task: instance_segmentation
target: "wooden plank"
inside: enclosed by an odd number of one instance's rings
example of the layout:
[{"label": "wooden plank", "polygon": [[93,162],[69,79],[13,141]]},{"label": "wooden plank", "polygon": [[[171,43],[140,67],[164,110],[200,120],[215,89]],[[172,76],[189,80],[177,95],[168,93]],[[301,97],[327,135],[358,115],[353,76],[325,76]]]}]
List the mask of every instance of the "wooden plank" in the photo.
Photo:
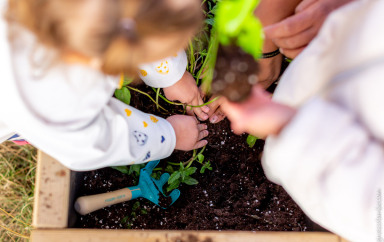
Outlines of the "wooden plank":
[{"label": "wooden plank", "polygon": [[70,170],[63,166],[55,159],[41,151],[38,151],[38,158],[36,178],[35,189],[35,195],[33,217],[33,226],[36,228],[63,228],[67,227],[68,221],[68,216],[70,181]]},{"label": "wooden plank", "polygon": [[40,229],[32,231],[31,242],[107,242],[119,241],[130,242],[203,242],[266,242],[340,242],[341,238],[334,234],[326,232],[252,232],[230,231],[175,231],[133,230],[111,230],[89,229],[75,229],[53,230],[43,230]]}]

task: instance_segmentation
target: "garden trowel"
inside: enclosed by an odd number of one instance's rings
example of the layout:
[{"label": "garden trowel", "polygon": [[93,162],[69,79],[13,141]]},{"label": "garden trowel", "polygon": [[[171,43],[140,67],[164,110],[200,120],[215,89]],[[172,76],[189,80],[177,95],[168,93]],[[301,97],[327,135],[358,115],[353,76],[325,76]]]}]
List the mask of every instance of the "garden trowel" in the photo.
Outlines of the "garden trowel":
[{"label": "garden trowel", "polygon": [[124,188],[116,191],[93,195],[79,197],[75,203],[75,209],[79,214],[84,215],[107,206],[127,201],[141,197],[145,198],[149,200],[164,209],[165,209],[174,203],[180,197],[180,192],[177,188],[171,192],[169,196],[165,196],[162,187],[168,180],[170,176],[168,173],[164,173],[159,180],[151,177],[152,171],[156,167],[160,160],[150,162],[140,171],[139,184],[136,186]]}]

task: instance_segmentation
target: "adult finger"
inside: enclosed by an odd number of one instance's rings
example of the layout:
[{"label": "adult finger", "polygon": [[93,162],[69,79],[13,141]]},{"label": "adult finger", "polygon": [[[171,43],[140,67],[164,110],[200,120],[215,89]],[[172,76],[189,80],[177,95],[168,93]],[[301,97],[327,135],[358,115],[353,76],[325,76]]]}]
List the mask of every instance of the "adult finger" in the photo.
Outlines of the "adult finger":
[{"label": "adult finger", "polygon": [[297,49],[307,45],[316,35],[318,30],[314,27],[312,27],[296,35],[288,37],[276,39],[275,38],[274,43],[278,46],[283,49]]},{"label": "adult finger", "polygon": [[217,123],[221,121],[226,117],[224,113],[222,111],[220,107],[215,111],[215,112],[209,119],[211,123]]},{"label": "adult finger", "polygon": [[280,49],[280,52],[284,54],[287,57],[293,59],[297,57],[297,55],[298,55],[307,47],[305,46],[303,47],[302,47],[295,49]]},{"label": "adult finger", "polygon": [[315,3],[319,1],[320,0],[304,0],[299,4],[298,4],[295,10],[295,13],[301,12],[303,11]]},{"label": "adult finger", "polygon": [[264,30],[266,37],[273,40],[277,38],[282,38],[292,36],[297,34],[309,28],[313,25],[313,21],[315,21],[315,20],[309,11],[305,11],[300,13],[299,13],[287,18],[284,20],[278,23],[265,27]]},{"label": "adult finger", "polygon": [[203,147],[207,145],[208,143],[208,141],[206,140],[201,140],[197,142],[196,143],[193,148],[194,149],[198,149]]}]

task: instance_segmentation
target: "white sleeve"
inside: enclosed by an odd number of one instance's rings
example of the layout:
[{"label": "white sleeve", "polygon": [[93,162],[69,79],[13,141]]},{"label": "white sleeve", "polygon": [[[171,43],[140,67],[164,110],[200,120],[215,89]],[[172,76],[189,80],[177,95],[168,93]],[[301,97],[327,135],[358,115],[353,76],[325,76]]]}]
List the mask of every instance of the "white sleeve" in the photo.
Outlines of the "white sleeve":
[{"label": "white sleeve", "polygon": [[375,138],[356,116],[349,110],[319,98],[314,98],[299,109],[298,113],[294,118],[282,131],[277,137],[269,137],[266,142],[262,164],[268,179],[283,186],[309,217],[313,220],[329,230],[354,241],[373,241],[376,237],[376,219],[378,215],[376,207],[381,205],[381,193],[384,183],[384,157],[382,140]]},{"label": "white sleeve", "polygon": [[[76,125],[77,121],[68,125],[48,122],[29,113],[23,115],[24,121],[18,118],[14,119],[8,119],[17,132],[27,139],[31,144],[44,151],[62,163],[70,169],[80,171],[97,169],[109,166],[129,165],[142,163],[167,157],[172,153],[175,147],[176,139],[174,131],[170,123],[164,119],[156,116],[144,113],[113,98],[94,118],[86,120],[82,120]],[[27,120],[28,125],[24,124]]]},{"label": "white sleeve", "polygon": [[187,64],[188,63],[187,58],[185,51],[181,51],[172,56],[156,62],[151,63],[143,64],[139,66],[139,75],[144,82],[148,85],[157,88],[164,88],[169,87],[173,85],[181,79],[186,70]]}]

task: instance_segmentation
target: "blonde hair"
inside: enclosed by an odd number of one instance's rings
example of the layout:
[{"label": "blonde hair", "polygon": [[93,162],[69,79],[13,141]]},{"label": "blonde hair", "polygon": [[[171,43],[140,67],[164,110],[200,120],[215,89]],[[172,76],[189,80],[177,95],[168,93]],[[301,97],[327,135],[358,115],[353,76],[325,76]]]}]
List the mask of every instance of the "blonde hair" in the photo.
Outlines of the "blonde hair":
[{"label": "blonde hair", "polygon": [[[136,75],[137,66],[141,61],[146,50],[141,43],[147,38],[153,36],[158,36],[175,33],[183,33],[187,31],[194,31],[201,25],[202,17],[199,0],[9,0],[9,6],[6,17],[9,22],[17,22],[31,31],[36,35],[40,42],[50,47],[63,51],[70,49],[89,57],[99,57],[102,61],[102,71],[108,74],[116,74],[125,73],[129,75]],[[84,15],[84,22],[73,24],[80,13]],[[87,3],[92,8],[83,8]],[[76,26],[75,30],[69,26]]]}]

